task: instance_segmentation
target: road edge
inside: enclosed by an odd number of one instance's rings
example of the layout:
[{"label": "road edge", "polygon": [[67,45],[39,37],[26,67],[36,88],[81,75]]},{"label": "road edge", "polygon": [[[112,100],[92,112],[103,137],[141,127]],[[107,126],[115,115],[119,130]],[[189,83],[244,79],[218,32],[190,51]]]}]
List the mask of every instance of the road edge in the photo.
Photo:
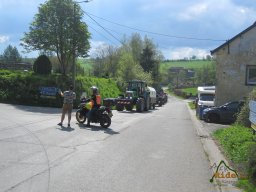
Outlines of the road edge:
[{"label": "road edge", "polygon": [[[190,114],[190,116],[196,130],[198,137],[199,137],[203,147],[204,151],[206,154],[210,163],[210,165],[213,165],[214,163],[218,163],[222,161],[222,160],[230,167],[228,164],[228,162],[218,147],[209,133],[205,128],[204,130],[203,124],[197,119],[195,111],[194,111],[189,107],[188,103],[186,103]],[[217,191],[220,192],[242,192],[242,190],[234,186],[224,186],[217,184],[218,183],[214,181],[214,186],[215,186]],[[212,174],[214,174],[213,171]]]}]

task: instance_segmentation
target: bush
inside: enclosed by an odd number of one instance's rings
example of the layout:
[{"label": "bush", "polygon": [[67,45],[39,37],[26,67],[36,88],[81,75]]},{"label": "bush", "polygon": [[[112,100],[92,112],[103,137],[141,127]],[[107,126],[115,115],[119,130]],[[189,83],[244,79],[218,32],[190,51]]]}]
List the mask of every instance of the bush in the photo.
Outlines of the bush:
[{"label": "bush", "polygon": [[38,57],[34,63],[33,68],[34,72],[38,74],[50,74],[52,69],[52,65],[48,57],[44,55],[42,55]]},{"label": "bush", "polygon": [[252,184],[256,185],[256,144],[252,145],[251,145],[249,149],[248,158],[248,174],[249,180]]},{"label": "bush", "polygon": [[236,123],[237,123],[245,127],[250,127],[251,125],[250,121],[249,120],[249,114],[250,110],[249,109],[249,105],[248,101],[246,101],[243,107],[242,107],[240,112],[238,113]]},{"label": "bush", "polygon": [[[56,107],[60,107],[62,103],[62,99],[57,94],[55,98],[41,98],[39,90],[40,87],[55,87],[59,88],[64,91],[68,88],[71,83],[71,78],[67,76],[59,75],[61,74],[44,75],[40,75],[30,72],[25,73],[22,71],[19,72],[17,71],[14,72],[5,70],[5,71],[0,70],[0,102],[28,105],[47,106]],[[88,77],[78,76],[76,79],[76,86],[75,91],[77,95],[77,99],[75,101],[74,106],[77,106],[80,101],[80,97],[83,92],[87,92],[88,96],[90,95],[90,87],[95,85],[99,88],[102,99],[112,97],[117,97],[120,93],[115,81],[109,79]]]},{"label": "bush", "polygon": [[246,127],[250,127],[251,125],[250,121],[249,120],[250,109],[249,108],[249,100],[256,100],[256,89],[254,89],[249,95],[249,99],[247,99],[243,107],[242,107],[240,112],[237,117],[237,121],[236,121],[237,123],[242,125]]}]

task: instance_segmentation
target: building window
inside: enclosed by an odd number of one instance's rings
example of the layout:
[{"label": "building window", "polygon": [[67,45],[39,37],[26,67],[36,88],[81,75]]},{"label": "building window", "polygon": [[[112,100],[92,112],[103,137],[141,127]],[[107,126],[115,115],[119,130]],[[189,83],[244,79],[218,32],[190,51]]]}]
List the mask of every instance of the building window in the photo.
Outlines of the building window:
[{"label": "building window", "polygon": [[256,85],[256,65],[249,65],[247,66],[246,75],[246,85]]}]

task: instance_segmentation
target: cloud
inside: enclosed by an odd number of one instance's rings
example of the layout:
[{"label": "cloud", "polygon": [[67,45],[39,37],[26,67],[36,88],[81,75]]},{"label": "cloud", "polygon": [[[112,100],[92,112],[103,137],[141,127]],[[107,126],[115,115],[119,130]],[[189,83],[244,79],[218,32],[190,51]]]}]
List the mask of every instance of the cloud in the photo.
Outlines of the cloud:
[{"label": "cloud", "polygon": [[165,57],[165,58],[173,60],[175,60],[187,58],[191,58],[192,56],[196,56],[196,57],[201,59],[207,57],[205,56],[210,55],[210,53],[204,49],[195,48],[191,47],[174,47],[176,48],[171,48],[163,50],[162,51]]},{"label": "cloud", "polygon": [[10,37],[8,36],[4,36],[0,35],[0,43],[4,43],[9,41]]},{"label": "cloud", "polygon": [[207,12],[208,6],[208,4],[204,3],[199,3],[201,4],[196,4],[187,8],[184,12],[181,13],[177,16],[182,20],[192,20],[198,17]]},{"label": "cloud", "polygon": [[180,21],[191,21],[196,20],[201,22],[202,23],[212,22],[216,22],[216,18],[217,19],[219,23],[223,23],[234,26],[241,26],[241,24],[245,23],[250,19],[255,18],[256,14],[255,7],[250,7],[245,4],[242,3],[242,1],[238,4],[233,1],[235,0],[224,0],[218,1],[216,4],[216,0],[200,0],[198,1],[193,1],[193,4],[189,3],[188,3],[180,9],[178,11],[177,16],[177,20]]}]

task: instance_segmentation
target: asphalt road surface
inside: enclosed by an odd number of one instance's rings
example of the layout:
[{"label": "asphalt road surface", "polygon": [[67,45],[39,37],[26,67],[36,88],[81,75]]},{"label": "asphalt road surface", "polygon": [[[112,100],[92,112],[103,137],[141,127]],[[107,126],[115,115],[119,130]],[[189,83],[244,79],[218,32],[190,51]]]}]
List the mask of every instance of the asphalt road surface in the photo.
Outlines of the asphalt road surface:
[{"label": "asphalt road surface", "polygon": [[[97,123],[89,128],[76,123],[74,116],[71,122],[71,128],[60,128],[57,124],[60,120],[60,109],[45,108],[0,104],[0,191],[21,192],[209,192],[216,191],[213,185],[208,181],[211,177],[210,166],[192,122],[185,102],[171,97],[167,104],[154,110],[142,113],[119,112],[114,111],[111,128],[102,130]],[[64,126],[67,125],[67,117],[64,122]]]}]

